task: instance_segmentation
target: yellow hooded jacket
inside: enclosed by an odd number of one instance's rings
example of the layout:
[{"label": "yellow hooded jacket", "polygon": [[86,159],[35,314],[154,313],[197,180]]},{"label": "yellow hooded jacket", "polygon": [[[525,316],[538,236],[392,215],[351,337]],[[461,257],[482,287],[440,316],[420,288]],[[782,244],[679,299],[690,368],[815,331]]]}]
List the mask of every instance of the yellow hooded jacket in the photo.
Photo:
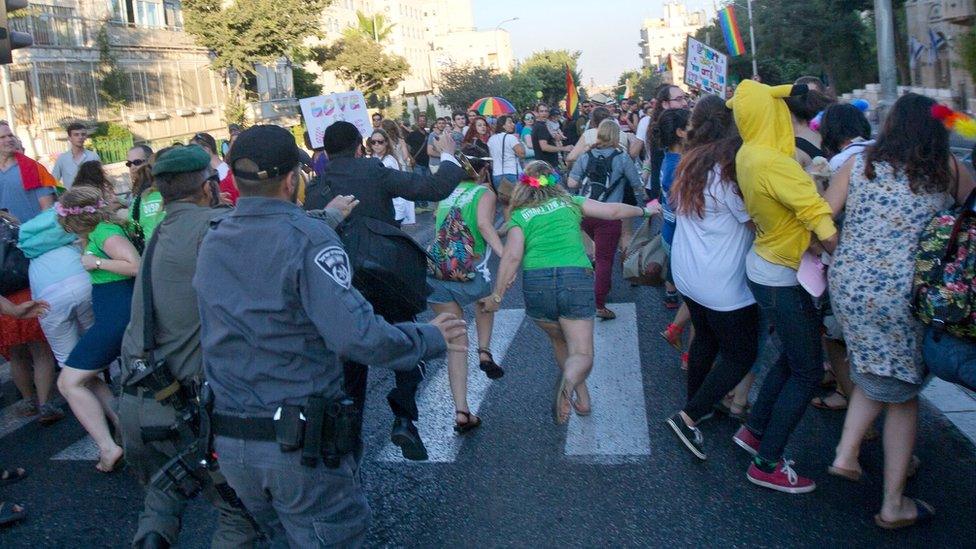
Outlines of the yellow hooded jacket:
[{"label": "yellow hooded jacket", "polygon": [[772,87],[750,80],[745,80],[738,86],[732,99],[728,100],[727,106],[732,109],[743,143],[736,157],[737,177],[746,208],[757,229],[754,247],[757,254],[772,263],[798,269],[802,254],[809,247],[811,230],[823,241],[836,233],[829,205],[818,193],[812,179],[794,159],[795,139],[788,107],[783,99],[790,96],[792,86],[786,85]]}]

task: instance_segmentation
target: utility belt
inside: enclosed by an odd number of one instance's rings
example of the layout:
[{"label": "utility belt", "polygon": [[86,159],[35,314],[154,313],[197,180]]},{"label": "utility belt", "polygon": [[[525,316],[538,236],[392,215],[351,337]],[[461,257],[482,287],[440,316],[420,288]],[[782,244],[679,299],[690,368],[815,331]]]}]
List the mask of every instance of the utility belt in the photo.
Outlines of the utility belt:
[{"label": "utility belt", "polygon": [[272,417],[252,417],[214,413],[212,417],[213,430],[216,435],[237,439],[271,442],[277,442],[281,451],[287,453],[302,450],[301,463],[306,466],[315,468],[320,458],[328,468],[338,468],[342,457],[356,451],[360,443],[362,412],[349,397],[331,401],[321,396],[309,397],[307,406],[287,405],[280,407]]}]

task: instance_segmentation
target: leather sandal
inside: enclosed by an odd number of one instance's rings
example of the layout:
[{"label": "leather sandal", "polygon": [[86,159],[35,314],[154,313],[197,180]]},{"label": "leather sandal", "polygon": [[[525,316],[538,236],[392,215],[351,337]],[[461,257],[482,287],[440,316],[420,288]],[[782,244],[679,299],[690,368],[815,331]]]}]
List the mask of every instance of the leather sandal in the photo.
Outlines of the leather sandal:
[{"label": "leather sandal", "polygon": [[616,314],[611,310],[605,307],[596,310],[596,316],[602,320],[606,321],[607,320],[612,320],[616,318]]},{"label": "leather sandal", "polygon": [[466,422],[458,422],[455,418],[454,432],[459,435],[464,434],[480,426],[482,422],[480,417],[465,411],[456,410],[456,414],[466,418]]},{"label": "leather sandal", "polygon": [[486,375],[490,379],[498,379],[504,376],[505,372],[495,361],[490,351],[485,348],[478,348],[479,356],[483,354],[488,356],[488,360],[481,360],[479,357],[479,367]]}]

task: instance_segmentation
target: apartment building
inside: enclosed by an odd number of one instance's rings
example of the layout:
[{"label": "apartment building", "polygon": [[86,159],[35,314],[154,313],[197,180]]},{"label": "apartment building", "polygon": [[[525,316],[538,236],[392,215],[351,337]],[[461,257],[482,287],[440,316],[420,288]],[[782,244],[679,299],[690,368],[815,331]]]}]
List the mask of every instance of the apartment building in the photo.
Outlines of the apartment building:
[{"label": "apartment building", "polygon": [[673,83],[679,84],[683,74],[683,53],[685,49],[687,36],[692,35],[700,28],[706,25],[708,20],[704,10],[689,11],[685,3],[669,2],[664,4],[662,17],[645,19],[642,25],[640,46],[642,63],[644,67],[656,68],[665,64],[670,54],[673,69],[664,76],[670,76]]},{"label": "apartment building", "polygon": [[952,101],[961,109],[976,110],[976,89],[971,75],[961,64],[958,41],[961,35],[972,32],[976,17],[976,0],[906,0],[905,5],[911,78],[911,83],[915,90],[945,101]]},{"label": "apartment building", "polygon": [[[223,113],[228,90],[221,74],[210,69],[211,57],[184,32],[181,0],[46,0],[31,3],[28,15],[11,19],[11,29],[32,34],[34,46],[14,51],[14,62],[3,70],[10,87],[10,103],[3,106],[30,154],[41,158],[52,156],[68,148],[62,127],[73,121],[112,121],[130,128],[136,141],[161,146],[205,130],[220,136],[226,133]],[[274,67],[258,67],[256,87],[258,101],[249,105],[251,119],[288,125],[297,123],[298,108],[293,96],[290,64],[284,59]],[[119,110],[110,109],[99,95],[99,35],[104,32],[110,50],[125,77],[127,103]]]}]

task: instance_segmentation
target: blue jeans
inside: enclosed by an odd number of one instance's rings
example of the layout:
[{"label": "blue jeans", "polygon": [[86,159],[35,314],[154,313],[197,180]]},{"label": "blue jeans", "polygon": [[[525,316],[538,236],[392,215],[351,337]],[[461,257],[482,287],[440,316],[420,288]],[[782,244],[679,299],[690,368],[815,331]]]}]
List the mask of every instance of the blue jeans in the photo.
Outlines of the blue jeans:
[{"label": "blue jeans", "polygon": [[943,380],[961,385],[976,392],[976,344],[969,342],[946,333],[942,334],[940,341],[936,342],[934,338],[935,331],[930,327],[926,332],[923,344],[923,358],[931,373]]},{"label": "blue jeans", "polygon": [[495,188],[497,188],[503,177],[507,179],[514,184],[518,182],[518,176],[515,174],[501,174],[503,175],[492,176],[492,181]]},{"label": "blue jeans", "polygon": [[782,352],[767,374],[746,424],[747,428],[761,439],[759,454],[765,460],[778,462],[793,431],[806,411],[823,375],[823,363],[820,329],[820,313],[814,305],[811,296],[800,286],[774,287],[757,284],[749,280],[749,286],[757,302],[780,338],[783,348]]},{"label": "blue jeans", "polygon": [[535,321],[556,322],[561,318],[573,320],[592,319],[595,315],[594,276],[592,269],[576,267],[559,267],[527,270],[523,272],[522,283],[526,314]]}]

